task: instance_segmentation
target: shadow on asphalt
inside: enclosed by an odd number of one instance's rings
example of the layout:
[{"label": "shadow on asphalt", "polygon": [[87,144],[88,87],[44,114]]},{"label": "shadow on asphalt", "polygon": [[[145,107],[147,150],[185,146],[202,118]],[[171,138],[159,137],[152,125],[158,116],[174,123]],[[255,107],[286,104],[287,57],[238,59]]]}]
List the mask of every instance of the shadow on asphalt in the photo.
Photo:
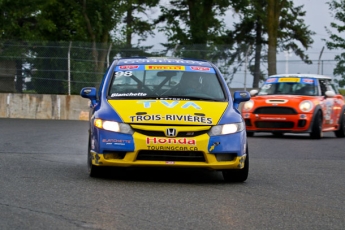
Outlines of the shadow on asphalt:
[{"label": "shadow on asphalt", "polygon": [[[213,171],[202,169],[179,169],[157,168],[131,168],[121,169],[113,167],[107,167],[101,177],[94,179],[117,180],[143,182],[171,183],[177,183],[200,184],[223,184],[230,183],[224,181],[221,171]],[[234,184],[245,184],[243,183],[231,183]]]}]

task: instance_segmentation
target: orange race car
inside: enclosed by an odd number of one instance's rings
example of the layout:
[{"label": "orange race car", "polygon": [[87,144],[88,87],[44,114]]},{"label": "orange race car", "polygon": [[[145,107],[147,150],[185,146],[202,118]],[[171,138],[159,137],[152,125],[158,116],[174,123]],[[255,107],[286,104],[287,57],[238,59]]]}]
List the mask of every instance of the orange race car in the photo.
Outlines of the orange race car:
[{"label": "orange race car", "polygon": [[309,133],[312,138],[317,139],[322,137],[323,132],[333,131],[337,137],[345,137],[345,106],[344,97],[340,94],[332,82],[330,77],[321,75],[311,74],[281,74],[279,75],[270,76],[259,90],[250,90],[251,100],[247,101],[242,107],[242,115],[245,121],[247,134],[249,136],[253,136],[255,132],[271,132],[277,136],[281,136],[285,133]]}]

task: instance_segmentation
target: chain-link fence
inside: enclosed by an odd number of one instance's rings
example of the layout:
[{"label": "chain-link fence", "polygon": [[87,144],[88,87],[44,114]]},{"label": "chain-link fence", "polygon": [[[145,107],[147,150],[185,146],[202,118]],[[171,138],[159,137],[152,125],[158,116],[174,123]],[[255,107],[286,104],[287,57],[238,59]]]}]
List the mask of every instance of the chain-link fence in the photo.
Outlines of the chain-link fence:
[{"label": "chain-link fence", "polygon": [[[114,57],[143,56],[170,56],[193,57],[206,59],[216,64],[221,70],[225,78],[231,87],[235,88],[246,87],[250,88],[252,76],[247,67],[253,65],[251,57],[245,57],[234,59],[232,51],[226,46],[217,46],[212,47],[198,46],[183,47],[175,46],[170,49],[153,49],[152,47],[142,48],[127,48],[120,45],[100,44],[95,44],[79,42],[0,42],[0,92],[51,94],[79,94],[82,87],[89,86],[98,86],[107,67],[112,61]],[[277,60],[277,68],[281,72],[290,70],[294,73],[298,72],[313,73],[332,75],[333,69],[336,64],[334,60],[312,60],[313,64],[307,65],[301,60],[285,60]],[[267,63],[263,62],[262,67],[263,71],[267,69]],[[305,72],[303,68],[309,68]]]}]

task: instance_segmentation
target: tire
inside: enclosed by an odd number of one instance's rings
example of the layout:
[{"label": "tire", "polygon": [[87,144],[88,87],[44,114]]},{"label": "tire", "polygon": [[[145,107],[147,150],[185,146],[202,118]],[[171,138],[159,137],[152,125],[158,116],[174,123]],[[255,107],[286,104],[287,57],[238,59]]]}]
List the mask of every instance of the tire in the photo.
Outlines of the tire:
[{"label": "tire", "polygon": [[280,132],[272,132],[272,134],[276,137],[283,137],[284,135],[284,133]]},{"label": "tire", "polygon": [[88,173],[90,177],[101,177],[103,174],[103,167],[96,166],[92,164],[92,155],[90,151],[91,151],[91,137],[89,137],[88,149],[87,158]]},{"label": "tire", "polygon": [[322,130],[322,115],[321,111],[318,111],[315,116],[314,119],[312,126],[312,130],[310,134],[310,137],[314,139],[321,139],[323,135]]},{"label": "tire", "polygon": [[254,136],[254,132],[247,131],[247,133],[246,131],[247,137],[253,137]]},{"label": "tire", "polygon": [[340,126],[338,130],[334,132],[336,136],[336,137],[341,138],[345,137],[345,111],[343,111],[342,114],[341,118],[340,116],[339,124]]},{"label": "tire", "polygon": [[246,152],[246,157],[244,165],[245,166],[241,169],[234,169],[222,170],[223,177],[226,182],[243,182],[247,180],[249,172],[249,158],[248,145],[247,143]]}]

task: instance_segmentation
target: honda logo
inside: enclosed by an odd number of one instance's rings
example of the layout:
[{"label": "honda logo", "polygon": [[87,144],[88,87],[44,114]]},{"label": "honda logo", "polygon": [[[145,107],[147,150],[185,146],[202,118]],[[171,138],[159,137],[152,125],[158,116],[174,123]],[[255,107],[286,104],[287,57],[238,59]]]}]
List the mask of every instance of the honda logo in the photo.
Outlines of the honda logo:
[{"label": "honda logo", "polygon": [[176,129],[172,128],[167,128],[166,131],[166,133],[165,133],[167,137],[176,137],[177,136],[177,132]]}]

